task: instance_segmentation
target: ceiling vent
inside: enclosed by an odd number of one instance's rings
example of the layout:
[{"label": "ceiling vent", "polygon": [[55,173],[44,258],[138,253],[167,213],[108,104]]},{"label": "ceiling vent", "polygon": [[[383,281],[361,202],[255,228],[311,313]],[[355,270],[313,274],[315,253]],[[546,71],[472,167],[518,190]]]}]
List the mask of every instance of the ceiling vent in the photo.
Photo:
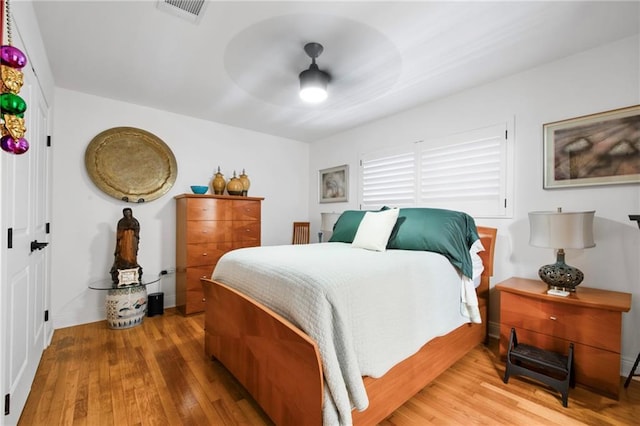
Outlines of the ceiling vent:
[{"label": "ceiling vent", "polygon": [[157,8],[179,17],[195,23],[199,22],[204,12],[206,4],[206,0],[157,0]]}]

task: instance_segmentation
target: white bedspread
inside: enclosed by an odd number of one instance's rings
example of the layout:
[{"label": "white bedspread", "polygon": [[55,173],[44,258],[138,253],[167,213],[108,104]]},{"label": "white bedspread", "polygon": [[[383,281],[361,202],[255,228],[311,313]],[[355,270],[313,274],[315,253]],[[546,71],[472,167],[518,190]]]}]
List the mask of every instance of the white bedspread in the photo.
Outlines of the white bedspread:
[{"label": "white bedspread", "polygon": [[[269,307],[295,324],[317,342],[321,356],[326,383],[323,413],[325,425],[350,425],[352,407],[363,411],[369,404],[361,376],[380,377],[394,365],[418,351],[429,340],[446,333],[471,320],[462,313],[478,304],[472,284],[464,283],[460,273],[442,256],[433,252],[394,250],[378,252],[355,248],[343,242],[317,244],[257,247],[235,250],[222,256],[211,278],[239,290]],[[461,310],[463,300],[467,305]]]}]

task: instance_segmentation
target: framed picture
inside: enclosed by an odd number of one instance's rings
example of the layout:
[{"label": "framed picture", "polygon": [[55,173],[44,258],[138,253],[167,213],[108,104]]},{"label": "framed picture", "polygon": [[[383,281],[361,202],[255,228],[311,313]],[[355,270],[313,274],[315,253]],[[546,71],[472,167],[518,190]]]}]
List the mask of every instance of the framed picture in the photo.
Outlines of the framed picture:
[{"label": "framed picture", "polygon": [[319,171],[319,203],[344,202],[348,201],[348,190],[349,186],[348,175],[349,172],[348,165],[344,165],[326,169],[324,169]]},{"label": "framed picture", "polygon": [[117,288],[125,287],[130,285],[139,284],[139,268],[134,268],[130,269],[118,269],[118,279]]},{"label": "framed picture", "polygon": [[543,125],[544,141],[544,181],[543,185],[545,189],[582,186],[640,183],[640,105],[628,107],[546,124]]}]

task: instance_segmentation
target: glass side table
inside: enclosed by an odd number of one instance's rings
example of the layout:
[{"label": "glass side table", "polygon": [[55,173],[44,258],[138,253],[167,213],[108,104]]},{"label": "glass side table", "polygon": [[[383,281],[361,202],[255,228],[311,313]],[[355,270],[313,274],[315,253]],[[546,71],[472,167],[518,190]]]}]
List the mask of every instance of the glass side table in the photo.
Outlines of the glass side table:
[{"label": "glass side table", "polygon": [[124,329],[133,327],[141,324],[147,309],[147,293],[146,286],[160,281],[161,277],[143,278],[140,283],[117,288],[113,286],[112,280],[108,278],[101,280],[94,281],[89,284],[89,289],[107,291],[106,300],[106,309],[107,323],[111,329]]}]

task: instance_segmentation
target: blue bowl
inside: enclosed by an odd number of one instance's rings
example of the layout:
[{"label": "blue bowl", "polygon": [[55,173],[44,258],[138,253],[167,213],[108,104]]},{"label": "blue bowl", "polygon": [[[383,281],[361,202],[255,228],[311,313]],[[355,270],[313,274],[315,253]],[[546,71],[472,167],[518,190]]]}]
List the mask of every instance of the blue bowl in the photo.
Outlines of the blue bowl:
[{"label": "blue bowl", "polygon": [[208,186],[201,186],[193,185],[195,186],[191,186],[191,190],[192,190],[194,194],[204,194],[207,192],[208,188]]}]

